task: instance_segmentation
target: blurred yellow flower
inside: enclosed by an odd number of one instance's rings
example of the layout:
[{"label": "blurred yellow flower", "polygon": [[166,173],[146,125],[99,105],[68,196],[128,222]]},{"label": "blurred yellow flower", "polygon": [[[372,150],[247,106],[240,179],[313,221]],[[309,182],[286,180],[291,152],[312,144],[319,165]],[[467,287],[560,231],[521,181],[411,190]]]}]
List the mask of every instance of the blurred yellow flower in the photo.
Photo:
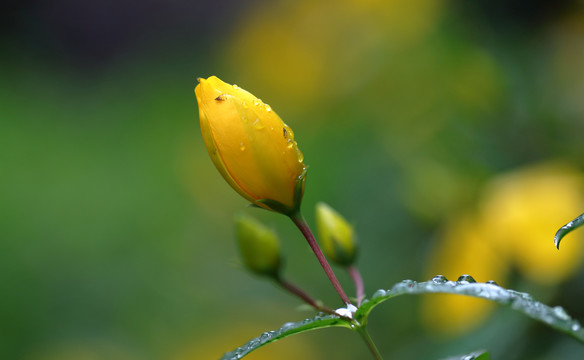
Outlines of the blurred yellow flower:
[{"label": "blurred yellow flower", "polygon": [[[464,274],[469,274],[476,280],[482,282],[494,280],[501,284],[506,276],[508,268],[504,259],[488,242],[488,233],[477,218],[471,215],[466,215],[453,218],[446,226],[439,239],[428,265],[428,277],[440,274],[445,276],[450,280],[456,281],[458,277]],[[422,301],[422,320],[428,329],[447,335],[455,336],[470,330],[482,323],[494,306],[494,303],[481,299],[455,295],[440,295],[425,296]]]},{"label": "blurred yellow flower", "polygon": [[[544,284],[552,284],[562,281],[575,272],[582,263],[584,247],[584,241],[572,239],[563,243],[561,252],[556,250],[553,241],[554,234],[563,225],[582,212],[584,205],[584,175],[560,164],[549,163],[530,167],[497,177],[490,182],[485,190],[481,212],[490,241],[508,255],[509,260],[516,266],[521,273],[535,283]],[[582,236],[582,232],[575,232],[572,236]]]},{"label": "blurred yellow flower", "polygon": [[226,181],[241,195],[255,205],[274,211],[287,214],[297,211],[303,194],[305,167],[302,154],[298,148],[292,131],[269,106],[253,95],[235,85],[228,84],[213,76],[207,79],[199,79],[200,84],[194,89],[198,103],[201,129],[206,147],[213,162]]},{"label": "blurred yellow flower", "polygon": [[357,250],[353,227],[337,212],[325,203],[319,202],[316,206],[316,213],[317,229],[320,236],[320,241],[323,248],[323,251],[328,258],[337,264],[345,266],[352,265],[356,259]]},{"label": "blurred yellow flower", "polygon": [[[557,230],[580,213],[584,207],[584,175],[565,165],[554,163],[546,163],[521,169],[495,177],[485,186],[479,208],[475,214],[469,213],[448,223],[437,244],[428,265],[429,276],[442,274],[454,281],[460,274],[470,274],[478,281],[494,280],[500,284],[504,283],[511,265],[530,281],[542,285],[551,285],[564,280],[578,269],[583,260],[584,242],[580,240],[565,241],[566,248],[558,252],[555,248],[553,238]],[[444,334],[456,335],[471,329],[483,321],[493,305],[485,300],[449,295],[426,297],[423,301],[423,321],[428,328]]]},{"label": "blurred yellow flower", "polygon": [[[356,0],[322,1],[299,0],[294,2],[278,1],[263,3],[246,14],[234,35],[225,58],[236,65],[245,81],[252,81],[277,98],[293,99],[292,104],[300,100],[304,104],[319,105],[341,94],[351,93],[359,89],[371,79],[379,76],[379,71],[396,57],[403,56],[403,49],[415,45],[432,31],[440,21],[444,6],[442,0],[422,0],[413,2],[406,0],[392,0],[388,1],[374,0],[361,1]],[[333,81],[336,86],[329,86]]]}]

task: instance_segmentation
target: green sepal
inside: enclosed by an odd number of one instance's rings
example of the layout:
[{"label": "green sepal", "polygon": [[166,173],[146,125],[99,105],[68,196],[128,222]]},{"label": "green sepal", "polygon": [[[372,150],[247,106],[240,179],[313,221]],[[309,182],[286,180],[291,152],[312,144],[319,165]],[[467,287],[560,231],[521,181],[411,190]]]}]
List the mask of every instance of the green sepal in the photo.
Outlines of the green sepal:
[{"label": "green sepal", "polygon": [[358,251],[357,247],[354,247],[354,251],[352,253],[348,253],[344,247],[339,244],[341,243],[337,240],[332,241],[335,254],[335,258],[334,260],[338,265],[345,266],[350,266],[354,264],[357,256],[357,251]]},{"label": "green sepal", "polygon": [[[291,216],[299,212],[304,190],[304,184],[307,172],[306,168],[299,177],[294,190],[294,207],[289,207],[285,205],[280,202],[270,199],[260,199],[256,201],[263,204],[264,204],[271,210],[285,215],[287,216]],[[263,208],[256,204],[251,204],[252,207]]]}]

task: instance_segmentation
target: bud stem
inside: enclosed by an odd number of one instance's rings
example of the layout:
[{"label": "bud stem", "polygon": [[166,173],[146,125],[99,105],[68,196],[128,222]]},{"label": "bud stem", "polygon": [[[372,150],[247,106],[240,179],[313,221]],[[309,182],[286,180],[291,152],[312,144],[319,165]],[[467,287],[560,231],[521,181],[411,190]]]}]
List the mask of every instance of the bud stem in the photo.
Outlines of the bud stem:
[{"label": "bud stem", "polygon": [[364,284],[360,272],[356,266],[352,265],[347,268],[347,270],[355,285],[356,289],[357,307],[360,307],[362,301],[364,297]]},{"label": "bud stem", "polygon": [[330,314],[336,314],[333,310],[327,307],[319,305],[318,303],[302,290],[286,280],[279,277],[274,278],[278,284],[284,289],[300,298],[305,302],[315,308],[316,310]]},{"label": "bud stem", "polygon": [[291,219],[301,232],[308,242],[309,245],[316,256],[320,264],[324,270],[330,281],[341,298],[344,304],[348,305],[351,304],[349,299],[340,284],[331,268],[317,243],[315,238],[308,225],[306,221],[299,211],[297,213],[290,216]]}]

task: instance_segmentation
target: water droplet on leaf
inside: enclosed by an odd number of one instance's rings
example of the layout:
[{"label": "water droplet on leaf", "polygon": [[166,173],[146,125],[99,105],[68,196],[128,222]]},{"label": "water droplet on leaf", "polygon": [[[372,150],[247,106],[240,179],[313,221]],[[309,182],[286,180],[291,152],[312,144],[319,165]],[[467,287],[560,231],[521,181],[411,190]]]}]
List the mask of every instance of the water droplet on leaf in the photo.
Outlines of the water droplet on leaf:
[{"label": "water droplet on leaf", "polygon": [[437,275],[432,278],[432,282],[436,283],[437,284],[442,284],[448,281],[448,280],[445,276],[441,275]]},{"label": "water droplet on leaf", "polygon": [[560,319],[563,320],[570,320],[570,317],[563,308],[564,307],[559,306],[555,306],[553,309],[554,314]]},{"label": "water droplet on leaf", "polygon": [[475,283],[476,283],[476,281],[472,276],[468,275],[462,275],[458,278],[457,282],[462,284]]}]

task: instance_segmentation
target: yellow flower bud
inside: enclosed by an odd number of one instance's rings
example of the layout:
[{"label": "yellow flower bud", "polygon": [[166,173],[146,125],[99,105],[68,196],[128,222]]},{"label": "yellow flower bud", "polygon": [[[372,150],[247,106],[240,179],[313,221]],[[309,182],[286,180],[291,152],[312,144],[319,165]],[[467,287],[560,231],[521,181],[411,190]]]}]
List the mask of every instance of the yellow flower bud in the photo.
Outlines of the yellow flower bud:
[{"label": "yellow flower bud", "polygon": [[340,265],[347,266],[353,264],[355,260],[357,251],[353,228],[341,215],[325,203],[319,202],[316,206],[316,213],[317,227],[320,237],[320,241],[323,247],[323,251],[330,260]]},{"label": "yellow flower bud", "polygon": [[235,218],[236,228],[236,233],[241,255],[247,268],[260,275],[277,276],[280,269],[281,261],[279,241],[275,233],[256,220],[247,216],[240,215]]},{"label": "yellow flower bud", "polygon": [[298,147],[292,131],[269,106],[253,95],[235,85],[228,84],[213,76],[207,79],[200,79],[195,91],[198,104],[201,129],[204,141],[211,158],[224,179],[241,195],[255,205],[266,209],[290,215],[298,211],[304,190],[304,177],[306,168],[303,162],[303,156]]}]

